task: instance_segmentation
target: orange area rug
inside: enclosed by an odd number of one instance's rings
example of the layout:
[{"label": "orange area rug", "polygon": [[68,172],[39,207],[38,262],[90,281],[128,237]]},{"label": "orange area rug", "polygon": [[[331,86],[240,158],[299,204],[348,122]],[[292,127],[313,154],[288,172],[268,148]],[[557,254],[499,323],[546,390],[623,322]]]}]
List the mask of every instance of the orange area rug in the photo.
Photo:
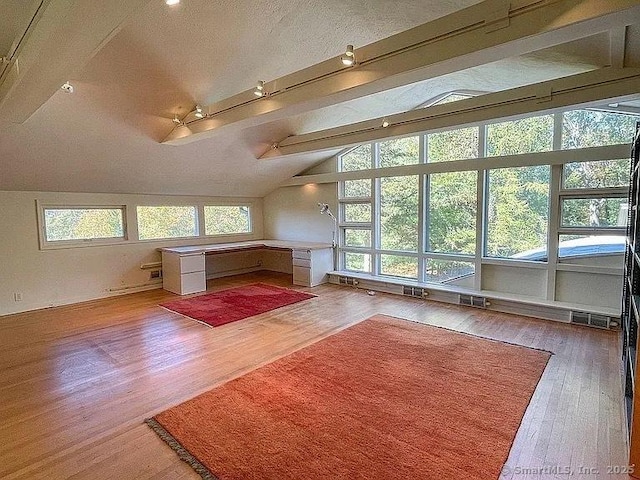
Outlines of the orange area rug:
[{"label": "orange area rug", "polygon": [[233,480],[272,479],[285,480],[368,479],[485,480],[498,478],[530,399],[550,357],[550,353],[482,338],[382,315],[377,315],[319,342],[247,374],[160,414],[146,422],[205,479]]}]

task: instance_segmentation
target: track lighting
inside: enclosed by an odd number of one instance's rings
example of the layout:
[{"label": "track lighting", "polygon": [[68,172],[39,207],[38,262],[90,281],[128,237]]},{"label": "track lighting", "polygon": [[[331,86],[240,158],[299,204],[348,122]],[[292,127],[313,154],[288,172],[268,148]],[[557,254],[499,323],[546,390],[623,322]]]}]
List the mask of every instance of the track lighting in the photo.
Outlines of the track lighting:
[{"label": "track lighting", "polygon": [[74,87],[67,80],[61,87],[62,91],[66,93],[70,94],[74,92]]},{"label": "track lighting", "polygon": [[382,126],[383,128],[387,128],[389,125],[389,123],[385,116],[385,118],[383,119]]},{"label": "track lighting", "polygon": [[174,114],[174,118],[172,120],[174,124],[179,125],[183,122],[178,118],[177,114]]},{"label": "track lighting", "polygon": [[264,81],[258,81],[258,82],[253,93],[257,96],[260,97],[264,96],[266,93],[264,89]]},{"label": "track lighting", "polygon": [[200,105],[196,105],[195,111],[194,115],[199,119],[203,118],[205,115],[201,106]]},{"label": "track lighting", "polygon": [[355,56],[354,49],[353,45],[347,45],[346,50],[344,54],[341,58],[342,63],[346,66],[351,66],[355,64]]}]

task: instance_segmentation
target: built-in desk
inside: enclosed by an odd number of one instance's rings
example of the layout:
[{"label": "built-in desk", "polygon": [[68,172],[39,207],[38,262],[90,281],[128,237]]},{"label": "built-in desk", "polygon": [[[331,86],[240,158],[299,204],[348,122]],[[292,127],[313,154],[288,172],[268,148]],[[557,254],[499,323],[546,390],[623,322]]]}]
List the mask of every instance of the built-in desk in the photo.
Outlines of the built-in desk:
[{"label": "built-in desk", "polygon": [[206,276],[205,259],[207,255],[238,252],[253,250],[287,250],[291,252],[293,280],[294,285],[312,287],[328,281],[328,272],[333,270],[333,250],[330,244],[309,242],[284,241],[280,240],[258,240],[254,241],[164,248],[160,249],[162,254],[163,289],[182,295],[206,291]]}]

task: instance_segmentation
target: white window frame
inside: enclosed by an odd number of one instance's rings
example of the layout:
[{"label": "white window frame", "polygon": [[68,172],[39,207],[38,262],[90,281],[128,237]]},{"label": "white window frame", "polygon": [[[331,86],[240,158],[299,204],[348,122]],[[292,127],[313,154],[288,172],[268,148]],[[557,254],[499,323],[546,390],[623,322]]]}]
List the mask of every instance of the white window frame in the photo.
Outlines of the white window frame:
[{"label": "white window frame", "polygon": [[[129,239],[128,232],[128,228],[127,205],[114,205],[98,204],[94,205],[86,204],[49,203],[36,200],[37,217],[39,246],[41,250],[73,248],[81,247],[110,245],[126,243]],[[97,238],[62,240],[47,240],[46,229],[45,210],[100,210],[102,209],[119,210],[122,212],[122,225],[123,233],[122,237]]]}]

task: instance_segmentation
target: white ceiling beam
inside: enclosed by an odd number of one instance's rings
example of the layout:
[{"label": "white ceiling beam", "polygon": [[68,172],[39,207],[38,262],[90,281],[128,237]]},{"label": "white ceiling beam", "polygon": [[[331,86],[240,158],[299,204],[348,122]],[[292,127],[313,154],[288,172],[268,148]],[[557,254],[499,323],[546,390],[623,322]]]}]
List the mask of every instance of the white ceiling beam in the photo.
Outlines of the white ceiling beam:
[{"label": "white ceiling beam", "polygon": [[28,26],[15,44],[0,74],[0,121],[23,123],[60,88],[65,81],[72,78],[124,25],[126,21],[150,0],[73,1],[69,0],[46,0],[41,3]]},{"label": "white ceiling beam", "polygon": [[640,16],[640,0],[490,0],[486,1],[356,50],[357,66],[345,67],[335,58],[269,82],[265,86],[270,95],[265,98],[256,98],[250,90],[206,107],[209,117],[197,121],[192,115],[185,118],[186,126],[175,127],[163,143],[178,145],[208,138],[228,127],[247,128],[401,86],[510,57],[528,53],[585,37],[631,23]]},{"label": "white ceiling beam", "polygon": [[621,68],[625,67],[625,56],[627,40],[627,26],[621,26],[610,30],[609,34],[610,40],[610,65],[614,67]]},{"label": "white ceiling beam", "polygon": [[524,154],[477,158],[444,162],[425,163],[345,172],[336,172],[317,174],[297,175],[283,183],[281,187],[306,185],[311,184],[335,183],[339,181],[415,175],[470,171],[501,168],[544,165],[561,165],[565,163],[620,159],[628,156],[630,149],[629,143],[616,145]]},{"label": "white ceiling beam", "polygon": [[317,151],[332,150],[341,147],[365,143],[385,138],[407,135],[425,131],[430,131],[502,118],[514,117],[576,105],[587,105],[610,99],[622,100],[636,97],[640,91],[640,68],[620,68],[608,67],[593,71],[522,87],[484,95],[473,98],[384,117],[390,123],[386,128],[382,126],[383,117],[358,123],[286,138],[277,144],[277,148],[270,149],[260,158],[267,159]]}]

